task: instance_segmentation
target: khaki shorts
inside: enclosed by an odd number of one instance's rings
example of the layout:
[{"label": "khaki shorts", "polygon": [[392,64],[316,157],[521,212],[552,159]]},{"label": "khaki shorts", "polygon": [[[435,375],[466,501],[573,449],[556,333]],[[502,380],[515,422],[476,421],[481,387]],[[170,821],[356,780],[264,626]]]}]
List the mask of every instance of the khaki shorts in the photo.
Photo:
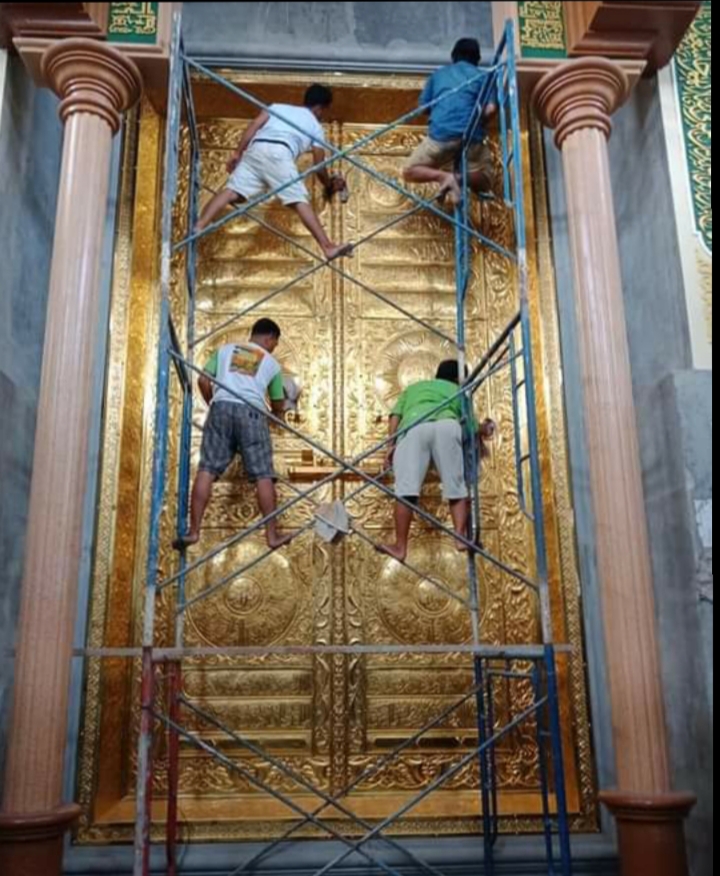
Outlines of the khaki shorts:
[{"label": "khaki shorts", "polygon": [[[436,141],[429,137],[425,137],[405,162],[404,167],[407,169],[418,166],[427,166],[440,169],[452,164],[459,153],[462,143],[461,139],[442,142]],[[490,181],[493,175],[493,166],[492,153],[487,140],[471,144],[468,150],[468,171],[472,173],[482,171]]]},{"label": "khaki shorts", "polygon": [[309,194],[302,180],[291,182],[300,175],[289,147],[280,144],[259,142],[250,145],[228,180],[226,187],[248,200],[289,183],[276,197],[285,205],[309,202]]},{"label": "khaki shorts", "polygon": [[424,422],[412,428],[398,443],[394,457],[395,491],[397,496],[408,497],[415,497],[419,496],[431,462],[433,462],[441,478],[443,490],[443,497],[447,502],[467,498],[468,492],[464,475],[464,461],[462,431],[459,421],[451,418],[432,422]]}]

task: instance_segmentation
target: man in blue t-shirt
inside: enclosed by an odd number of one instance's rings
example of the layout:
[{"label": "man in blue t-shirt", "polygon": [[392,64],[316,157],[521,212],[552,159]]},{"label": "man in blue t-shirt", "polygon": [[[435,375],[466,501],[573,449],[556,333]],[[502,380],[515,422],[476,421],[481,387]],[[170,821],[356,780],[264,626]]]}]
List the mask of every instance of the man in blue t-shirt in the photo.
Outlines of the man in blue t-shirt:
[{"label": "man in blue t-shirt", "polygon": [[[404,179],[409,182],[438,182],[441,194],[449,194],[453,205],[460,202],[460,185],[453,164],[460,152],[464,136],[471,120],[487,76],[479,70],[480,48],[478,41],[470,37],[458,40],[452,52],[452,64],[439,68],[429,78],[420,97],[419,104],[423,106],[448,94],[430,108],[429,136],[422,141],[406,162],[403,169]],[[468,182],[473,191],[486,192],[491,189],[493,176],[492,155],[486,141],[484,123],[496,112],[497,106],[492,102],[487,104],[472,136],[468,151]]]}]

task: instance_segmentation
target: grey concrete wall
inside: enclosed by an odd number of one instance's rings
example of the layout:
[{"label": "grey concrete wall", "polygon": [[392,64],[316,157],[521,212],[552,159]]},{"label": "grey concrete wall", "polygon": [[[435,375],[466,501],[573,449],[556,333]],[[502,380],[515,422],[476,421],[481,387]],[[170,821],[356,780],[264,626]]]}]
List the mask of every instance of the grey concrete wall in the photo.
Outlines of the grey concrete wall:
[{"label": "grey concrete wall", "polygon": [[[402,845],[412,850],[417,857],[438,869],[446,876],[481,876],[484,872],[482,838],[445,837],[422,839],[404,839]],[[286,844],[249,871],[255,876],[312,876],[347,848],[335,841],[299,841]],[[181,871],[184,876],[206,876],[226,874],[252,858],[264,846],[251,844],[218,844],[190,845],[183,849]],[[516,837],[499,839],[496,857],[495,876],[547,876],[548,871],[541,837]],[[111,847],[75,848],[65,861],[64,876],[130,876],[132,869],[130,848]],[[573,846],[573,876],[618,876],[618,870],[611,852],[599,837],[576,839]],[[367,850],[405,876],[424,876],[428,872],[415,865],[401,852],[389,848],[380,841],[368,845]],[[342,876],[379,876],[383,871],[356,855],[351,856],[331,871]],[[166,872],[163,847],[157,845],[153,849],[152,872],[159,875]]]},{"label": "grey concrete wall", "polygon": [[[0,432],[0,642],[3,648],[13,645],[17,613],[33,447],[37,398],[41,365],[50,259],[60,162],[62,132],[56,109],[57,100],[51,92],[35,88],[17,57],[9,58],[0,132],[0,421],[2,425]],[[0,788],[2,783],[7,713],[11,688],[12,662],[0,658]]]},{"label": "grey concrete wall", "polygon": [[693,789],[700,801],[687,826],[692,876],[711,876],[713,869],[713,684],[712,600],[712,373],[688,370],[672,372],[645,394],[645,421],[654,425],[643,448],[643,461],[646,466],[645,491],[654,573],[673,780],[677,789]]},{"label": "grey concrete wall", "polygon": [[214,3],[184,3],[183,24],[187,48],[193,54],[216,58],[232,58],[248,65],[275,67],[332,66],[338,69],[426,68],[447,62],[452,45],[459,37],[474,36],[480,40],[486,57],[492,53],[493,36],[491,2],[264,2]]},{"label": "grey concrete wall", "polygon": [[[711,374],[692,371],[691,352],[657,83],[654,79],[641,81],[628,104],[617,113],[609,151],[616,214],[646,508],[650,538],[674,787],[698,792],[701,802],[687,827],[693,876],[710,876],[712,868],[712,538]],[[607,741],[607,696],[601,667],[602,645],[596,639],[597,584],[575,318],[568,248],[567,222],[560,156],[548,136],[546,145],[563,350],[566,398],[574,495],[589,646],[594,717],[606,726],[597,738],[601,786],[613,778]]]},{"label": "grey concrete wall", "polygon": [[657,83],[657,79],[640,82],[630,102],[617,114],[610,152],[634,390],[655,587],[672,770],[676,789],[692,789],[699,795],[699,805],[688,825],[692,876],[711,876],[713,839],[712,717],[706,680],[713,664],[705,665],[698,579],[703,549],[697,524],[696,502],[712,502],[712,374],[692,373],[691,348]]}]

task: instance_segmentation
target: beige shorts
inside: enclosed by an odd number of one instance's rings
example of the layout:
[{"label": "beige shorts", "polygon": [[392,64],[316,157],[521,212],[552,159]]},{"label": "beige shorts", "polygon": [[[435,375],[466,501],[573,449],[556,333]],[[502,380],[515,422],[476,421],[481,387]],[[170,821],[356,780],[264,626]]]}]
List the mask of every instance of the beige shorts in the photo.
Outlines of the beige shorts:
[{"label": "beige shorts", "polygon": [[[458,154],[462,143],[461,139],[443,142],[436,141],[429,137],[425,137],[408,158],[403,166],[407,169],[418,166],[427,166],[440,169],[451,165]],[[472,173],[481,171],[491,180],[493,169],[492,153],[487,140],[483,141],[471,144],[468,150],[468,171]]]},{"label": "beige shorts", "polygon": [[395,491],[397,496],[408,497],[415,497],[419,496],[431,462],[435,465],[442,482],[443,497],[447,502],[467,498],[468,492],[464,475],[464,462],[462,432],[460,422],[452,418],[433,422],[422,423],[412,428],[398,443],[394,457]]},{"label": "beige shorts", "polygon": [[[284,145],[272,143],[252,143],[245,152],[241,160],[229,178],[226,187],[239,194],[248,200],[277,188],[297,178],[299,173],[291,151]],[[285,205],[309,202],[309,194],[302,180],[288,186],[278,193],[277,198]]]}]

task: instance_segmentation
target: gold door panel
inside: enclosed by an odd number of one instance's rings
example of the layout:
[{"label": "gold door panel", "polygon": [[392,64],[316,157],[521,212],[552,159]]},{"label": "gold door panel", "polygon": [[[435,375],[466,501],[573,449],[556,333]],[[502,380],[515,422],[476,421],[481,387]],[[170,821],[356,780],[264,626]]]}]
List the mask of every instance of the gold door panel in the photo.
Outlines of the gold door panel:
[{"label": "gold door panel", "polygon": [[[404,386],[428,376],[455,348],[338,274],[323,268],[238,321],[223,326],[233,315],[313,265],[313,258],[246,218],[229,223],[199,245],[196,321],[198,337],[222,327],[195,348],[200,365],[220,344],[243,338],[258,315],[272,316],[284,330],[277,355],[303,386],[300,408],[290,422],[342,457],[350,458],[384,437],[389,407]],[[262,656],[247,660],[219,655],[182,663],[185,696],[288,763],[320,788],[337,792],[473,687],[469,659],[456,656]],[[91,646],[136,644],[139,640],[147,525],[157,313],[157,262],[162,124],[147,104],[126,137],[114,289],[98,542],[89,636]],[[331,546],[307,534],[187,610],[185,644],[198,646],[465,643],[473,637],[466,608],[354,536]],[[596,819],[563,417],[560,364],[540,143],[534,131],[524,132],[532,197],[528,216],[545,508],[556,639],[572,644],[576,658],[562,664],[563,720],[570,803],[575,828],[592,829]],[[140,666],[127,660],[89,662],[79,769],[80,797],[84,813],[76,838],[81,842],[128,841],[132,832]],[[449,335],[455,332],[454,244],[452,226],[423,212],[358,248],[342,269]],[[180,812],[192,839],[265,838],[282,834],[294,813],[191,747],[183,744],[180,771]],[[501,560],[532,576],[534,565],[531,530],[519,507],[515,481],[510,384],[505,374],[478,392],[477,413],[495,417],[501,432],[480,480],[485,546]],[[368,820],[384,818],[445,772],[476,744],[475,710],[469,703],[348,798],[348,806]],[[333,77],[338,120],[327,128],[332,142],[343,148],[412,106],[422,82],[414,77]],[[474,362],[518,307],[513,272],[501,257],[475,250],[468,313],[469,361]],[[350,201],[326,204],[316,186],[311,187],[316,209],[336,240],[357,240],[411,206],[402,196],[348,165]],[[537,603],[531,592],[485,562],[480,567],[483,642],[530,643],[539,639]],[[540,807],[534,729],[513,732],[498,750],[501,811],[509,830],[535,831]],[[417,834],[467,833],[479,829],[478,771],[474,763],[410,813],[397,830]],[[215,190],[224,183],[224,163],[246,123],[247,106],[200,81],[197,94],[205,185]],[[254,491],[235,464],[217,485],[195,557],[257,520]],[[467,565],[446,538],[416,520],[409,560],[418,568],[465,596]],[[275,430],[273,439],[283,502],[336,466],[295,437]],[[186,714],[184,723],[307,809],[317,801],[217,731]],[[187,577],[188,599],[264,552],[261,533],[231,548]],[[418,126],[404,126],[359,151],[360,160],[397,179],[402,161],[423,134]],[[377,542],[391,535],[392,502],[368,489],[348,504],[357,525]],[[176,558],[168,547],[174,520],[180,398],[174,387],[168,502],[163,523],[162,572],[173,572]],[[300,91],[291,75],[271,76],[232,74],[266,100],[297,101]],[[504,208],[490,203],[473,216],[487,234],[510,247],[512,234]],[[259,211],[265,220],[314,250],[316,246],[291,212],[274,203]],[[164,739],[156,736],[156,814],[161,821],[167,782]],[[169,589],[158,603],[158,642],[171,642],[175,602]],[[318,500],[348,497],[362,482],[350,473],[315,495]],[[530,692],[519,685],[498,692],[500,719]],[[431,478],[423,506],[447,522],[437,483]],[[196,467],[205,406],[196,400],[192,464]],[[313,509],[304,502],[285,515],[284,526],[304,525]],[[179,262],[172,304],[178,314],[186,307]],[[382,454],[362,464],[377,474]]]}]

